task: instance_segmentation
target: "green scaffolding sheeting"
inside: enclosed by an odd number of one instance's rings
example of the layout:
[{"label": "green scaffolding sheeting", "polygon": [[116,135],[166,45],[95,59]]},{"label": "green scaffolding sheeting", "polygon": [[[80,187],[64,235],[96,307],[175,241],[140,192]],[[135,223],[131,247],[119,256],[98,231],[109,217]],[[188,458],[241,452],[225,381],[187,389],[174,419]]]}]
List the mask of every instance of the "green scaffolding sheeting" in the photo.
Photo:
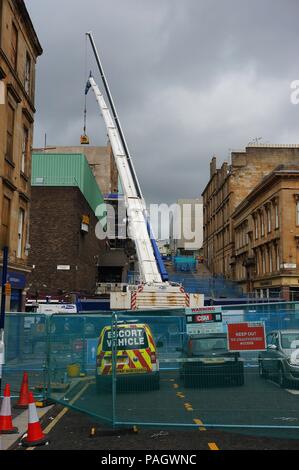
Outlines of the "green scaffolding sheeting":
[{"label": "green scaffolding sheeting", "polygon": [[43,186],[78,187],[96,216],[100,219],[102,225],[106,226],[106,207],[104,201],[103,196],[90,167],[84,154],[77,153],[71,154],[49,153],[33,153],[32,158],[32,175],[31,182],[32,186]]}]

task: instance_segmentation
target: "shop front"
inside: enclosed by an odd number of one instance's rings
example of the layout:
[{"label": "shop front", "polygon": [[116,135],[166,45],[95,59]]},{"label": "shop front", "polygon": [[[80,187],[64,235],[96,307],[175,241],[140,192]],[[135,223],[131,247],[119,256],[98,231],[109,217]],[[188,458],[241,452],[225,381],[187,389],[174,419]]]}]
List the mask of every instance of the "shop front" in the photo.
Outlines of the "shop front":
[{"label": "shop front", "polygon": [[[26,278],[24,273],[8,270],[7,281],[11,286],[11,292],[10,311],[15,312],[22,312],[22,292],[25,287],[26,283]],[[0,272],[0,282],[2,282],[2,272]]]}]

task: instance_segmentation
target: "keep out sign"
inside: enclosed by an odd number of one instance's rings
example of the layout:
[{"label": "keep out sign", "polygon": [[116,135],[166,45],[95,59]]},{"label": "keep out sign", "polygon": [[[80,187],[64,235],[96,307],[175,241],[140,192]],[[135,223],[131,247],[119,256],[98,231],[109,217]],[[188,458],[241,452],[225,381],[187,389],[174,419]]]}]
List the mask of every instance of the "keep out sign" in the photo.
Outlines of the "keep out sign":
[{"label": "keep out sign", "polygon": [[228,331],[228,349],[231,351],[258,351],[266,349],[265,326],[263,322],[246,322],[242,323],[229,324],[227,325]]}]

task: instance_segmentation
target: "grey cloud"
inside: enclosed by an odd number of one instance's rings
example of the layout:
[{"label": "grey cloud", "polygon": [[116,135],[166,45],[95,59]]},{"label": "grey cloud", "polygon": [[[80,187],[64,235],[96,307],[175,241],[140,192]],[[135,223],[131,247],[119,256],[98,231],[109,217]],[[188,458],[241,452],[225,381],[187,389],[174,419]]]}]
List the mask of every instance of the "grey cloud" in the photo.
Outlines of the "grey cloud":
[{"label": "grey cloud", "polygon": [[[296,54],[299,5],[297,0],[113,0],[43,0],[26,0],[27,5],[45,51],[38,64],[37,86],[35,144],[43,146],[43,134],[47,131],[49,144],[70,145],[78,143],[83,124],[83,91],[89,68],[93,69],[98,77],[93,57],[88,48],[88,68],[84,69],[85,40],[84,33],[89,30],[93,31],[141,183],[147,202],[171,202],[180,197],[195,197],[200,194],[208,179],[210,158],[215,153],[221,162],[228,157],[229,149],[242,148],[253,138],[262,136],[265,141],[276,143],[297,143],[299,139],[298,125],[299,106],[290,105],[290,82],[299,78]],[[94,99],[88,96],[88,130],[93,144],[104,145],[107,139],[103,123]]]}]

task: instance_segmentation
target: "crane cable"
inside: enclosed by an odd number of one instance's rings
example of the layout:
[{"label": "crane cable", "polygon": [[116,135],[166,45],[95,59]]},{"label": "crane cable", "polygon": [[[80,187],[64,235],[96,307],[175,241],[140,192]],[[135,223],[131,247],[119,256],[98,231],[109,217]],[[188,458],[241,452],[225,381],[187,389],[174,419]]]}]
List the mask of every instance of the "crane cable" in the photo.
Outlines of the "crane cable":
[{"label": "crane cable", "polygon": [[84,112],[84,123],[83,132],[84,136],[86,136],[86,132],[87,116],[87,95],[85,95],[85,99]]}]

